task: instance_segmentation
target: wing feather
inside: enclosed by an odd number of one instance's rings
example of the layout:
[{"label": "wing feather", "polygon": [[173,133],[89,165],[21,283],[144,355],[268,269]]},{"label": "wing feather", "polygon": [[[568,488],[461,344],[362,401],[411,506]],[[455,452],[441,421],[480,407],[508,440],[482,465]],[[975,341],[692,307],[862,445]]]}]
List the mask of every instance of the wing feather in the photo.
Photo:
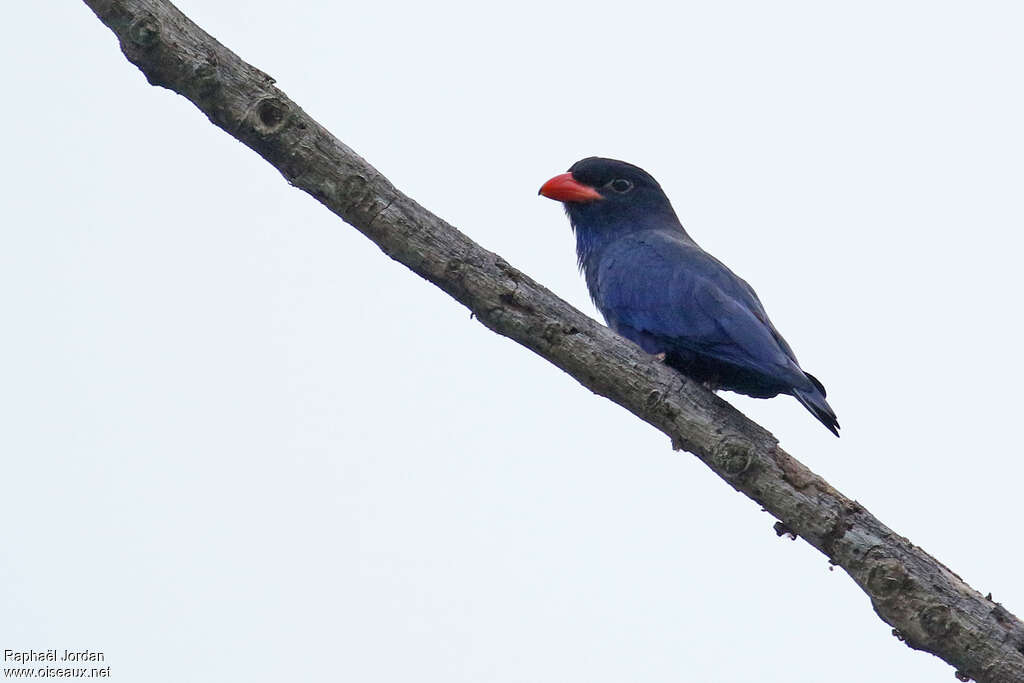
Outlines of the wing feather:
[{"label": "wing feather", "polygon": [[659,231],[645,231],[627,235],[609,245],[601,255],[595,272],[588,279],[595,302],[611,326],[630,336],[626,331],[637,331],[645,339],[633,339],[649,350],[649,338],[669,339],[681,348],[800,386],[811,383],[799,368],[790,348],[768,319],[763,307],[748,284],[685,237]]}]

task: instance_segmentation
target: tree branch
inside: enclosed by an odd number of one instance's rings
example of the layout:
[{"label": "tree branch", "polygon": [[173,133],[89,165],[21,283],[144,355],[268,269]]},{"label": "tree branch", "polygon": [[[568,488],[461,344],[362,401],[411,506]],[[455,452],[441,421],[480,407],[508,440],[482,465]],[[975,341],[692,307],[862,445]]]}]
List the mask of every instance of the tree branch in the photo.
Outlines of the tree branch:
[{"label": "tree branch", "polygon": [[394,188],[388,180],[326,130],[273,85],[273,78],[248,64],[208,35],[166,0],[84,0],[116,35],[125,56],[143,72],[151,84],[171,89],[192,101],[212,122],[261,155],[288,179],[375,242],[383,251],[467,306],[486,327],[523,345],[577,379],[585,387],[612,400],[670,437],[675,448],[689,450],[734,488],[748,496],[781,521],[780,532],[794,532],[844,569],[870,598],[876,612],[911,648],[929,651],[957,668],[958,675],[986,683],[1024,683],[1024,624],[997,603],[975,591],[945,566],[892,530],[781,449],[772,435],[713,394],[658,362],[585,315]]}]

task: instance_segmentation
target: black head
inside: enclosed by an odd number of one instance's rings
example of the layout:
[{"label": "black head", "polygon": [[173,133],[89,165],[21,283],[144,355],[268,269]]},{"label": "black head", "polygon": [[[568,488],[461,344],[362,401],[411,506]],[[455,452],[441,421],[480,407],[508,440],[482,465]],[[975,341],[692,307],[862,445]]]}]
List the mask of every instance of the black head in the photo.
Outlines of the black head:
[{"label": "black head", "polygon": [[668,199],[655,179],[645,171],[637,166],[618,160],[596,157],[590,157],[574,163],[568,173],[552,178],[540,189],[540,194],[563,203],[574,229],[592,231],[629,231],[678,225],[678,220]]}]

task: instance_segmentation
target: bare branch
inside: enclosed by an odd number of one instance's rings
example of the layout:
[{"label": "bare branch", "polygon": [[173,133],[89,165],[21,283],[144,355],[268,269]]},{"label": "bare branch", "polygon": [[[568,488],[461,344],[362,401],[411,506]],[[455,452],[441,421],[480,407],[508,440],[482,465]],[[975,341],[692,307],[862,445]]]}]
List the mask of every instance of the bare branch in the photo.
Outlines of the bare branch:
[{"label": "bare branch", "polygon": [[957,668],[958,675],[987,683],[1024,683],[1024,624],[1000,605],[981,595],[931,556],[882,524],[854,500],[849,499],[781,449],[771,434],[698,385],[652,359],[398,191],[381,174],[322,127],[272,84],[272,79],[225,48],[165,0],[85,0],[87,4],[116,35],[126,56],[150,81],[187,97],[215,124],[268,160],[290,183],[308,193],[376,243],[386,253],[467,306],[485,326],[525,346],[574,377],[587,388],[615,402],[669,436],[675,448],[689,450],[729,484],[752,499],[781,521],[780,533],[796,533],[846,571],[870,598],[876,612],[912,648],[929,651]]}]

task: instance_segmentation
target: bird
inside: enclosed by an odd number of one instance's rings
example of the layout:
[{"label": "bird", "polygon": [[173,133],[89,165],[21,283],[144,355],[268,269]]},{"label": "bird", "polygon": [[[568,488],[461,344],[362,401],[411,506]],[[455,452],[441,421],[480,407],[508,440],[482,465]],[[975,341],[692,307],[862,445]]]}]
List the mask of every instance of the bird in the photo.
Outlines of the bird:
[{"label": "bird", "polygon": [[753,287],[704,250],[688,235],[660,184],[648,173],[636,165],[610,158],[586,157],[543,184],[538,194],[562,203],[575,235],[578,263],[591,297],[610,328],[675,369],[714,391],[727,390],[761,399],[790,394],[838,438],[838,418],[826,400],[826,390],[819,380],[801,368],[793,351],[770,320]]}]

